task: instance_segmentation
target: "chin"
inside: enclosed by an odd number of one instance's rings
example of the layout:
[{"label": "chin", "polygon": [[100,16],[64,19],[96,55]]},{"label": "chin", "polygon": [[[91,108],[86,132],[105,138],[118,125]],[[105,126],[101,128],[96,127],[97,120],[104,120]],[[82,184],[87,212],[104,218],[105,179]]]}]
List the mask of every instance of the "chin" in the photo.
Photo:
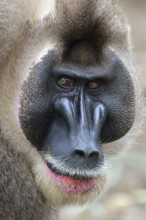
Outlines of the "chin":
[{"label": "chin", "polygon": [[88,177],[78,176],[71,176],[64,174],[64,175],[58,172],[51,169],[50,168],[46,163],[44,167],[43,165],[43,170],[39,168],[42,166],[38,166],[39,170],[37,167],[37,176],[38,178],[36,179],[39,185],[43,192],[45,197],[50,199],[50,196],[53,203],[54,204],[60,206],[60,205],[73,204],[78,204],[82,205],[88,202],[92,202],[102,191],[104,187],[106,180],[105,175],[103,173],[94,177],[86,178]]}]

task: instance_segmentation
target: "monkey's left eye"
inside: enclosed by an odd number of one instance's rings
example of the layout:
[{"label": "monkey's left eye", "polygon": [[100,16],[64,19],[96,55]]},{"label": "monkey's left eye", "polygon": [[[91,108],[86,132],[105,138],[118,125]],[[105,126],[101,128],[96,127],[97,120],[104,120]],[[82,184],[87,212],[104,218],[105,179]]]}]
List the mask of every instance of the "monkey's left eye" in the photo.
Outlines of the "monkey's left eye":
[{"label": "monkey's left eye", "polygon": [[73,89],[74,87],[74,81],[70,78],[66,77],[62,77],[60,78],[59,78],[58,82],[59,86],[60,86],[67,89]]},{"label": "monkey's left eye", "polygon": [[91,90],[95,91],[101,89],[101,88],[103,85],[104,84],[100,81],[92,81],[88,83],[88,88]]}]

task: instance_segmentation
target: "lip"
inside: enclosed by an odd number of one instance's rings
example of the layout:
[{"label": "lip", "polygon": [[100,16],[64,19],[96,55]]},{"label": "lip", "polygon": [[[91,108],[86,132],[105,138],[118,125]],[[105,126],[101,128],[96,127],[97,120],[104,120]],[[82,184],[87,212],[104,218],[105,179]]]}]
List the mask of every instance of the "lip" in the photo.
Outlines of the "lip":
[{"label": "lip", "polygon": [[52,179],[54,183],[58,185],[61,189],[67,193],[72,194],[82,194],[87,192],[91,190],[95,185],[97,181],[97,178],[84,179],[78,179],[68,176],[67,176],[60,174],[56,173],[53,171],[47,166],[46,169],[47,175],[49,175]]}]

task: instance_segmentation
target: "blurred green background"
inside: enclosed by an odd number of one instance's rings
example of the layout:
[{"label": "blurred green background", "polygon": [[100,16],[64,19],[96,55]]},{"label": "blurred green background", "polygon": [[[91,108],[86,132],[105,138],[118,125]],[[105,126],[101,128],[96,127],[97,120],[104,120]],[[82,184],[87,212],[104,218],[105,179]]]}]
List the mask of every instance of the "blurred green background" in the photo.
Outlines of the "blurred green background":
[{"label": "blurred green background", "polygon": [[[93,204],[87,207],[77,208],[79,207],[72,207],[66,208],[62,211],[61,215],[60,220],[146,220],[146,129],[144,131],[144,135],[139,138],[138,142],[135,147],[128,151],[126,155],[120,160],[118,165],[116,164],[113,171],[109,189],[102,198],[101,198]],[[121,4],[123,7],[132,28],[132,38],[134,47],[133,49],[137,64],[143,80],[144,85],[146,85],[146,0],[120,0]]]}]

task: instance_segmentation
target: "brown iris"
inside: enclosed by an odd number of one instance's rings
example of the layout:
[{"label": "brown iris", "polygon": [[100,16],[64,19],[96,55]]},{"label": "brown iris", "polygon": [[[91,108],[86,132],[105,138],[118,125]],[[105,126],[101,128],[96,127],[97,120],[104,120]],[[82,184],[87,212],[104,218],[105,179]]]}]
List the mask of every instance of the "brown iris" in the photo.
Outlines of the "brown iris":
[{"label": "brown iris", "polygon": [[72,89],[74,86],[74,81],[70,78],[66,77],[62,77],[60,78],[59,78],[58,82],[59,86],[60,86],[67,89]]},{"label": "brown iris", "polygon": [[88,83],[88,87],[89,89],[94,91],[99,90],[102,86],[102,82],[100,81],[92,81]]}]

